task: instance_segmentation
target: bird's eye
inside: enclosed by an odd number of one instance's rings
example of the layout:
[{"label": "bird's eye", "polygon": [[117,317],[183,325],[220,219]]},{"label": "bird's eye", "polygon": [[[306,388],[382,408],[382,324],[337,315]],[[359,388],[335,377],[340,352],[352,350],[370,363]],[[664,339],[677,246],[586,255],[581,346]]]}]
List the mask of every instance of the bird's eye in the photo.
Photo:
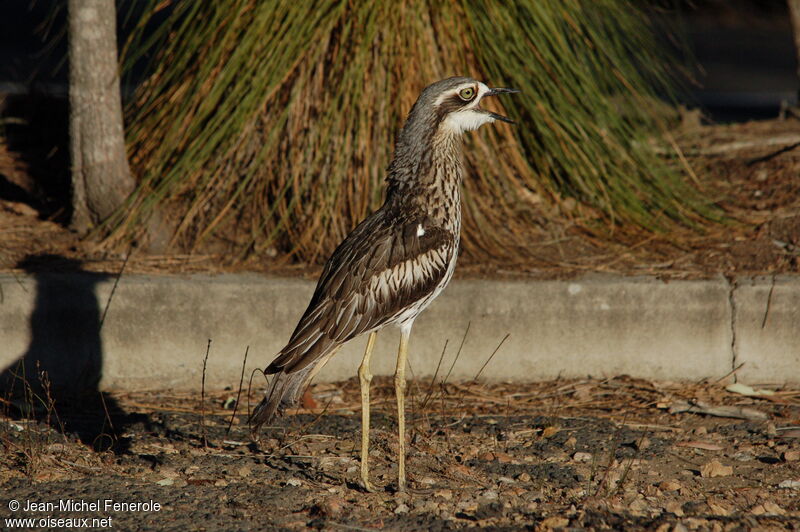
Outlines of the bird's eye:
[{"label": "bird's eye", "polygon": [[471,87],[467,87],[467,88],[462,89],[459,93],[460,98],[466,101],[468,101],[472,99],[475,94],[475,90]]}]

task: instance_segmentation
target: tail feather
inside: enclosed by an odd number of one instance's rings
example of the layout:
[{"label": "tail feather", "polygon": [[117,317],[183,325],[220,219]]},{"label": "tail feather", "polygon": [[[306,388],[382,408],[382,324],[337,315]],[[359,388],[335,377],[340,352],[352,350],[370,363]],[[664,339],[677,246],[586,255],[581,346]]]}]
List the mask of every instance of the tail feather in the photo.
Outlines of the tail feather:
[{"label": "tail feather", "polygon": [[[252,434],[256,435],[261,426],[272,422],[277,415],[282,415],[285,409],[298,403],[305,387],[330,358],[338,352],[340,345],[328,343],[322,353],[315,353],[314,357],[308,356],[303,358],[302,365],[293,367],[279,366],[276,362],[283,356],[284,352],[264,370],[266,374],[273,374],[269,387],[265,396],[250,415],[249,422]],[[321,342],[316,342],[313,347],[318,347]]]},{"label": "tail feather", "polygon": [[249,419],[251,430],[254,435],[258,432],[262,425],[271,423],[277,415],[282,415],[285,409],[295,405],[299,401],[303,389],[314,366],[310,366],[299,371],[290,373],[280,372],[274,375],[265,396],[253,411]]}]

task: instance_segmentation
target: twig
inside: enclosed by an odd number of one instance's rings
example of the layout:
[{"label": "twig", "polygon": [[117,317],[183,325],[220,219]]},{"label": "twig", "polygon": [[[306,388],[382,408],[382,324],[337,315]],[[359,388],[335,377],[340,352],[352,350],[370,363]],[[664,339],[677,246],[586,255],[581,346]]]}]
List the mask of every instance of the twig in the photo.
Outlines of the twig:
[{"label": "twig", "polygon": [[510,337],[510,333],[507,333],[503,338],[498,345],[485,362],[480,369],[473,379],[473,383],[477,382],[478,378],[485,368],[495,355],[506,340]]},{"label": "twig", "polygon": [[107,406],[103,392],[98,392],[100,396],[102,406],[103,406],[105,416],[105,420],[108,422],[111,432],[111,437],[114,442],[117,442],[118,440],[116,433],[115,428],[112,421],[110,413]]},{"label": "twig", "polygon": [[771,284],[767,299],[766,306],[764,314],[761,325],[761,329],[765,328],[770,310],[772,297],[775,285],[775,275],[773,274],[771,278]]},{"label": "twig", "polygon": [[205,382],[207,363],[210,351],[211,339],[209,338],[207,343],[207,347],[204,358],[203,363],[201,386],[201,416],[200,420],[201,426],[201,435],[204,447],[208,448],[205,427]]},{"label": "twig", "polygon": [[742,362],[733,369],[723,376],[715,381],[715,384],[719,383],[734,374],[745,365],[745,362]]},{"label": "twig", "polygon": [[667,411],[671,414],[687,412],[692,413],[696,413],[728,418],[756,420],[766,420],[770,417],[767,413],[757,410],[749,408],[732,406],[715,406],[699,401],[674,401]]},{"label": "twig", "polygon": [[240,379],[240,381],[234,406],[234,409],[227,429],[226,434],[230,434],[233,422],[237,413],[241,393],[243,385],[243,380],[245,372],[246,363],[248,355],[249,349],[249,345],[248,345],[245,352]]},{"label": "twig", "polygon": [[435,380],[438,375],[447,347],[449,341],[450,340],[446,339],[439,359],[434,373],[430,383],[428,392],[422,402],[420,410],[424,411],[425,408],[432,395],[434,390]]},{"label": "twig", "polygon": [[800,141],[794,143],[779,149],[771,153],[764,156],[759,157],[752,159],[746,163],[746,166],[752,166],[756,164],[770,160],[782,154],[792,150],[800,146]]},{"label": "twig", "polygon": [[131,246],[116,277],[110,293],[105,306],[100,320],[98,329],[101,330],[105,321],[111,302],[120,281],[129,259],[131,255],[132,247]]},{"label": "twig", "polygon": [[468,322],[465,332],[458,350],[450,367],[447,374],[442,382],[442,389],[444,392],[444,386],[449,378],[459,358],[466,340],[471,324],[471,322]]}]

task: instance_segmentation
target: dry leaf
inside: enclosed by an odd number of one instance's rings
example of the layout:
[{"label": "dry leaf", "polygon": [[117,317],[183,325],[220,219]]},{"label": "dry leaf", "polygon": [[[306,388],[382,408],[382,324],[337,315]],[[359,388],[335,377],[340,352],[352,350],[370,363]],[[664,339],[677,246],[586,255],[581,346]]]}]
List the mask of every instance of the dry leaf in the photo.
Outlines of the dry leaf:
[{"label": "dry leaf", "polygon": [[775,392],[771,390],[763,389],[755,389],[751,387],[741,383],[734,383],[734,384],[727,385],[725,389],[730,392],[739,394],[747,396],[770,396],[775,394]]},{"label": "dry leaf", "polygon": [[300,401],[303,408],[309,409],[313,409],[318,408],[318,404],[309,390],[307,389],[302,396]]},{"label": "dry leaf", "polygon": [[739,419],[762,420],[769,419],[769,415],[761,411],[750,408],[731,406],[718,406],[710,405],[701,401],[694,401],[690,402],[679,400],[672,403],[669,408],[669,413],[673,414],[686,412],[710,415],[714,416]]},{"label": "dry leaf", "polygon": [[542,437],[545,438],[549,438],[553,436],[559,432],[560,431],[560,427],[553,426],[549,426],[544,429],[542,433]]}]

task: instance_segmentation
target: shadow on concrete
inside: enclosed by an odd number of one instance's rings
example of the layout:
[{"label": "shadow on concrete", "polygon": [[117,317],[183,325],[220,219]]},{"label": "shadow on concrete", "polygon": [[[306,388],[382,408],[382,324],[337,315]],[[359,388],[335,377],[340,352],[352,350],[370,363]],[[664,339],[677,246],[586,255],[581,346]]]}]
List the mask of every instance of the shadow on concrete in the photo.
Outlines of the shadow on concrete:
[{"label": "shadow on concrete", "polygon": [[128,445],[121,435],[127,425],[143,422],[149,426],[147,415],[125,413],[113,398],[99,389],[103,363],[103,349],[101,333],[104,307],[96,297],[96,285],[112,276],[83,270],[79,261],[47,254],[27,256],[16,266],[35,276],[36,284],[35,305],[30,317],[30,344],[19,359],[0,374],[0,392],[11,406],[9,414],[44,421],[66,434],[74,434],[84,443],[102,451],[126,452]]}]

